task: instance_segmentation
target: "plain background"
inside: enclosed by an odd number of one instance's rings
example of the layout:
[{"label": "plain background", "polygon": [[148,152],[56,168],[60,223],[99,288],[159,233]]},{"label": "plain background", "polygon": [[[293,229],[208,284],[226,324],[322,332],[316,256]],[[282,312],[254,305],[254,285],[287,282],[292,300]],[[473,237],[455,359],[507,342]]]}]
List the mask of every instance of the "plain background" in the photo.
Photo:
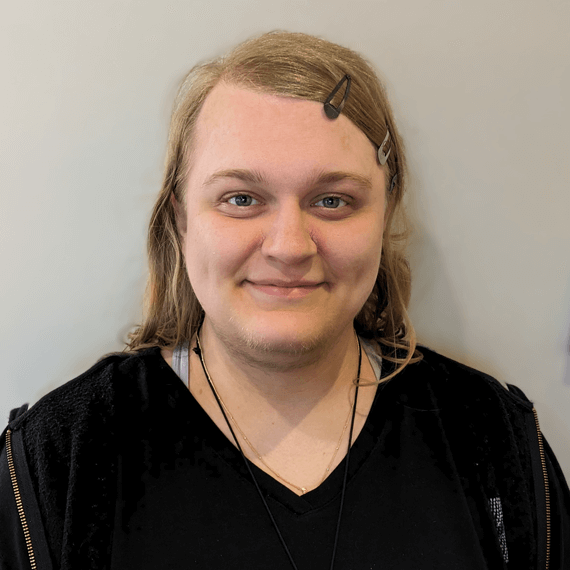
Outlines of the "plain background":
[{"label": "plain background", "polygon": [[413,292],[411,314],[421,340],[438,351],[521,387],[536,404],[543,430],[557,454],[566,474],[570,474],[570,167],[570,99],[569,0],[401,0],[397,1],[279,0],[24,0],[4,4],[0,26],[0,125],[0,414],[4,423],[11,408],[36,399],[85,370],[103,353],[121,349],[128,330],[139,321],[145,278],[145,233],[150,210],[161,181],[168,120],[176,87],[185,72],[197,62],[220,54],[251,35],[275,29],[312,33],[356,49],[372,61],[384,78],[408,149],[411,169],[410,208],[416,231],[412,244]]}]

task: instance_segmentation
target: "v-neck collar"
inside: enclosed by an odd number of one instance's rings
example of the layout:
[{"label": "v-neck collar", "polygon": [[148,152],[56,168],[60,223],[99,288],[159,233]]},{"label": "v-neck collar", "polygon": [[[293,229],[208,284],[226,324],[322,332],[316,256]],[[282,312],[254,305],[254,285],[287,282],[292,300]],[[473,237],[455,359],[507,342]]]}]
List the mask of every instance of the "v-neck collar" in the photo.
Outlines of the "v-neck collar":
[{"label": "v-neck collar", "polygon": [[[158,353],[164,363],[169,375],[168,390],[183,391],[186,395],[176,394],[176,399],[179,403],[179,411],[188,417],[188,428],[193,431],[192,435],[203,438],[204,443],[209,447],[249,485],[254,485],[239,449],[229,440],[201,406],[184,383]],[[300,496],[248,460],[250,466],[264,494],[295,514],[303,515],[324,507],[340,497],[346,462],[346,455],[328,477],[316,488]],[[347,486],[350,487],[351,481],[371,454],[381,435],[385,416],[380,395],[383,391],[384,384],[380,383],[377,388],[375,396],[363,428],[351,447]]]}]

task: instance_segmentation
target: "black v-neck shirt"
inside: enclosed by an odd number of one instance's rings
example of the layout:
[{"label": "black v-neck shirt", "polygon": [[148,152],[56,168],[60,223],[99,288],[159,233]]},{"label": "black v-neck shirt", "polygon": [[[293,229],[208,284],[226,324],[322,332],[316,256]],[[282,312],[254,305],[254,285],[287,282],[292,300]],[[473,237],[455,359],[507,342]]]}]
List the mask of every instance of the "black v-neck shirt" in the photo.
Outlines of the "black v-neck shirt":
[{"label": "black v-neck shirt", "polygon": [[[120,452],[117,505],[112,548],[112,570],[203,569],[212,570],[234,568],[253,570],[288,570],[292,567],[238,450],[229,442],[172,370],[162,367],[161,390],[167,393],[134,419],[126,418],[118,440]],[[352,447],[335,565],[334,569],[447,570],[482,570],[487,568],[472,515],[437,410],[420,410],[404,405],[390,388],[391,381],[380,385],[365,425]],[[345,466],[345,459],[319,487],[300,497],[254,465],[250,465],[299,570],[329,570]]]}]

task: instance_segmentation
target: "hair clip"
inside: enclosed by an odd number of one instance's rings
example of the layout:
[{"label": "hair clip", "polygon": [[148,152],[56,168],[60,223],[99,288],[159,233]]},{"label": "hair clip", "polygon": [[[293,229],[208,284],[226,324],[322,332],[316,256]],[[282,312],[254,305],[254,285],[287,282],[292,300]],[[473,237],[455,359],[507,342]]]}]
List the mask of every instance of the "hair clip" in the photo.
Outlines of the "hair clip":
[{"label": "hair clip", "polygon": [[[343,77],[334,88],[324,103],[324,110],[327,117],[333,120],[339,116],[349,96],[351,84],[351,78],[349,74],[345,74]],[[392,149],[391,148],[385,153],[385,147],[390,137],[390,133],[388,129],[385,137],[378,149],[377,154],[380,165],[385,165],[390,155]],[[332,104],[332,100],[345,82],[347,83],[345,91],[342,99],[337,107]],[[392,179],[390,185],[389,193],[391,193],[396,183],[397,173]]]},{"label": "hair clip", "polygon": [[[330,94],[324,103],[324,109],[326,116],[330,119],[336,119],[340,114],[344,106],[349,95],[351,83],[351,79],[350,75],[346,74],[335,87]],[[342,100],[336,108],[331,102],[334,97],[346,80],[347,84]]]},{"label": "hair clip", "polygon": [[387,153],[385,153],[384,148],[390,136],[390,134],[389,130],[388,130],[384,139],[382,143],[379,147],[377,152],[378,156],[378,159],[381,165],[385,165],[391,152],[391,148],[389,149]]}]

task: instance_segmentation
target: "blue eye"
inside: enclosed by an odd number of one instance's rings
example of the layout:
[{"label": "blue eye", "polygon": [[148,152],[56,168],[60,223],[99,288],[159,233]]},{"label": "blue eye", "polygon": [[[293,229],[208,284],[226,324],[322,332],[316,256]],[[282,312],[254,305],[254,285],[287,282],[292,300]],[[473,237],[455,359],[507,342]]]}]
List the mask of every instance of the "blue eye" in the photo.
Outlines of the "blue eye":
[{"label": "blue eye", "polygon": [[236,195],[228,199],[228,203],[237,206],[250,206],[255,203],[259,203],[255,199],[248,195]]},{"label": "blue eye", "polygon": [[348,205],[346,201],[339,197],[329,196],[322,199],[315,203],[315,205],[329,209],[336,209],[342,206]]}]

